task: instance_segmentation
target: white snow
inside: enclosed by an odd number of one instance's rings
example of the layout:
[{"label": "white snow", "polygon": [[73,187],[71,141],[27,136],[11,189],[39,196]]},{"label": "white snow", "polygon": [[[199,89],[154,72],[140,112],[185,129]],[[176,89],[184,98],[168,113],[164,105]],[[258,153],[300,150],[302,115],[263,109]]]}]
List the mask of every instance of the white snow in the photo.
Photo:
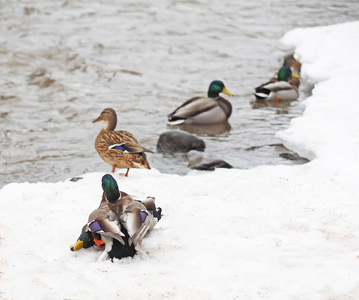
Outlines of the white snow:
[{"label": "white snow", "polygon": [[298,29],[288,32],[282,39],[283,44],[294,48],[296,57],[303,63],[302,72],[303,80],[314,84],[313,95],[304,101],[306,109],[302,117],[294,119],[288,129],[276,134],[286,146],[311,160],[309,164],[292,166],[263,166],[248,170],[220,169],[210,172],[193,171],[185,176],[162,174],[156,170],[131,170],[128,178],[116,175],[120,189],[139,198],[155,195],[157,205],[163,208],[163,218],[144,240],[143,248],[150,258],[146,259],[138,255],[133,258],[96,263],[101,253],[94,248],[71,253],[69,246],[75,242],[89,214],[100,202],[102,172],[79,175],[84,178],[76,182],[40,183],[11,183],[0,189],[0,299],[359,299],[359,191],[358,187],[359,153],[359,99],[357,91],[359,84],[359,63],[357,56],[359,45],[359,21],[326,27]]}]

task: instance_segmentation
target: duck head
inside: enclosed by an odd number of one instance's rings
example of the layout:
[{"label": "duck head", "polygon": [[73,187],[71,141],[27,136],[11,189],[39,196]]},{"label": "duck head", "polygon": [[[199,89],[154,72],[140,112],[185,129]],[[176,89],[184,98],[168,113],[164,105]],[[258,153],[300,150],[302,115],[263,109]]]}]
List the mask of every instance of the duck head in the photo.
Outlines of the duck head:
[{"label": "duck head", "polygon": [[83,248],[88,248],[94,245],[94,239],[92,233],[88,231],[85,231],[81,233],[78,239],[75,244],[71,245],[70,248],[71,251],[77,251]]},{"label": "duck head", "polygon": [[290,68],[286,66],[282,67],[281,67],[278,72],[278,81],[285,81],[287,82],[292,76],[292,72]]},{"label": "duck head", "polygon": [[99,117],[92,121],[92,123],[103,121],[107,122],[107,126],[106,129],[109,130],[114,130],[117,124],[117,115],[114,109],[110,108],[105,108],[101,113]]},{"label": "duck head", "polygon": [[102,188],[103,190],[107,201],[111,203],[115,203],[121,196],[121,192],[119,191],[117,183],[115,179],[109,174],[107,174],[102,177]]},{"label": "duck head", "polygon": [[211,98],[215,98],[219,97],[219,93],[223,93],[229,95],[233,95],[233,94],[229,92],[222,81],[216,80],[212,82],[211,83],[208,90],[208,97]]}]

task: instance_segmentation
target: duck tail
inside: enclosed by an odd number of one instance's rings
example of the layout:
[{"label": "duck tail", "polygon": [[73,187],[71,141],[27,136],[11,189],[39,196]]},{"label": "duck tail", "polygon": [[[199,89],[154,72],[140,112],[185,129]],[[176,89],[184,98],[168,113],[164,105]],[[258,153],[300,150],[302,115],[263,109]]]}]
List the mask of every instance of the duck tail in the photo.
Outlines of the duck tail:
[{"label": "duck tail", "polygon": [[184,123],[185,123],[186,119],[182,118],[169,118],[167,122],[167,124],[173,126],[180,125]]},{"label": "duck tail", "polygon": [[270,93],[271,91],[269,89],[261,87],[259,87],[255,89],[256,92],[254,94],[257,99],[266,99]]}]

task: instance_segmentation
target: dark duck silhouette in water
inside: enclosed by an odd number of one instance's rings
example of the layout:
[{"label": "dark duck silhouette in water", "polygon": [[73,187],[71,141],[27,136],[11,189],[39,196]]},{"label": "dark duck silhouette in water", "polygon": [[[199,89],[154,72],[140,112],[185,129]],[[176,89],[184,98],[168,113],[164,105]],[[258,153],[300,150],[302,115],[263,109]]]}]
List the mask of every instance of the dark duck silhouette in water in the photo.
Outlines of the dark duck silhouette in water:
[{"label": "dark duck silhouette in water", "polygon": [[129,168],[141,168],[150,169],[150,166],[147,160],[145,152],[153,153],[154,152],[141,146],[133,134],[125,130],[114,131],[117,124],[117,116],[115,111],[111,108],[107,108],[102,111],[100,116],[92,122],[106,121],[106,125],[99,133],[95,141],[95,147],[98,153],[103,160],[112,166],[112,172],[114,172],[116,168],[127,168],[126,176],[128,176]]},{"label": "dark duck silhouette in water", "polygon": [[221,93],[232,95],[227,89],[222,81],[214,80],[210,85],[208,91],[208,97],[195,97],[190,99],[185,102],[169,115],[167,124],[171,125],[192,124],[196,124],[200,125],[205,124],[213,124],[227,121],[232,112],[232,105],[228,100],[218,95]]}]

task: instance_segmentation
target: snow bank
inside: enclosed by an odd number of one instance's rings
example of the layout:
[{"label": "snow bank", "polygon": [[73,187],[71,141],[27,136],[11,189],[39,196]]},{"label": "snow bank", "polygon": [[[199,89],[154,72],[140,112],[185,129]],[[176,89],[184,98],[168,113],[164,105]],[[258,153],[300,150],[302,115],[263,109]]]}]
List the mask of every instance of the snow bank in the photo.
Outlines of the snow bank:
[{"label": "snow bank", "polygon": [[359,134],[357,117],[359,108],[355,88],[358,84],[358,63],[355,52],[358,47],[359,22],[333,26],[293,30],[284,36],[283,42],[296,48],[295,54],[303,64],[302,77],[315,83],[312,96],[305,101],[306,109],[303,116],[293,120],[289,128],[277,134],[286,146],[313,161],[305,165],[295,166],[265,166],[247,170],[219,170],[209,173],[194,171],[185,176],[162,174],[155,170],[131,170],[128,178],[116,175],[120,189],[139,198],[155,195],[157,205],[163,208],[163,218],[144,240],[143,247],[149,258],[140,257],[97,263],[96,259],[101,254],[94,248],[71,253],[68,246],[75,242],[89,214],[99,204],[101,193],[100,181],[104,173],[81,174],[82,179],[75,182],[9,184],[0,190],[1,209],[0,214],[1,271],[0,299],[49,299],[173,299],[343,299],[359,297],[359,217],[357,178],[359,145],[358,140]]}]

